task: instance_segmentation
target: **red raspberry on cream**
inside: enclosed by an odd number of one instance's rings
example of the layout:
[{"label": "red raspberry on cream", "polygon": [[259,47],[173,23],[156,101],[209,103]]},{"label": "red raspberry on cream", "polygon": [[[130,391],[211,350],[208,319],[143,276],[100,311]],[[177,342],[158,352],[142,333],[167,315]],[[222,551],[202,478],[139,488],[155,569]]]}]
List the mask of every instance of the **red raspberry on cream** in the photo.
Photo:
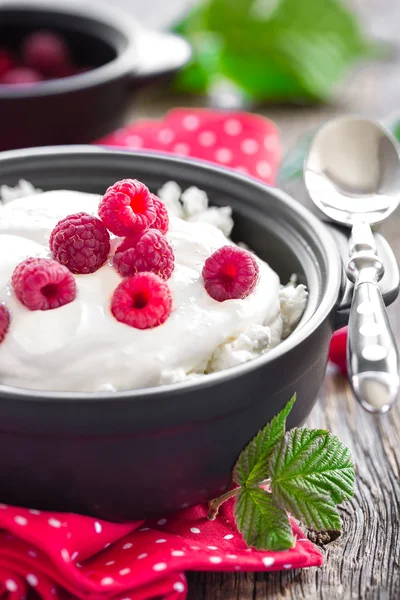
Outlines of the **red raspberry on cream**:
[{"label": "red raspberry on cream", "polygon": [[168,279],[171,275],[174,269],[174,255],[173,250],[165,237],[156,229],[150,229],[142,234],[138,234],[134,237],[126,238],[118,247],[114,259],[114,266],[123,277],[131,276],[136,273],[146,271],[155,273],[164,279]]},{"label": "red raspberry on cream", "polygon": [[12,276],[12,287],[15,294],[18,299],[24,306],[30,310],[46,310],[58,308],[73,301],[76,296],[76,283],[74,278],[70,271],[64,266],[53,260],[44,258],[28,258],[19,264],[15,269]]},{"label": "red raspberry on cream", "polygon": [[118,285],[114,292],[111,303],[111,312],[118,321],[135,328],[142,329],[147,329],[156,327],[164,323],[169,316],[172,309],[172,298],[167,284],[158,276],[153,273],[144,272],[125,279]]},{"label": "red raspberry on cream", "polygon": [[98,213],[102,221],[109,231],[118,236],[124,237],[147,230],[156,221],[156,212],[151,194],[147,187],[142,183],[137,180],[131,179],[124,179],[109,187],[100,202]]},{"label": "red raspberry on cream", "polygon": [[110,249],[110,237],[109,233],[101,220],[91,215],[82,212],[70,215],[59,221],[51,233],[49,243],[53,258],[66,267],[72,272],[78,274],[87,274],[95,272],[106,262]]},{"label": "red raspberry on cream", "polygon": [[214,299],[220,302],[230,299],[242,299],[247,297],[254,289],[257,283],[259,274],[259,269],[256,261],[251,253],[238,247],[228,245],[220,248],[216,251],[206,260],[202,271],[205,287],[209,295]]}]

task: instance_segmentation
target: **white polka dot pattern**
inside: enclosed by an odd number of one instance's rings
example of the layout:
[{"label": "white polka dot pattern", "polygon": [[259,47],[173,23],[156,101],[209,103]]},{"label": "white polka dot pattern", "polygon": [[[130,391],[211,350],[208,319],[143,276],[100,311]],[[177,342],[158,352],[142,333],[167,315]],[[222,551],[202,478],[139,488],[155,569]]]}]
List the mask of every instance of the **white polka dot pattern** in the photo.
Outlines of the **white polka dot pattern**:
[{"label": "white polka dot pattern", "polygon": [[133,544],[129,542],[127,543],[125,543],[122,548],[124,549],[122,550],[126,550],[132,548]]},{"label": "white polka dot pattern", "polygon": [[189,114],[184,117],[182,121],[183,127],[189,131],[192,131],[197,130],[200,124],[200,119],[195,115],[193,115]]},{"label": "white polka dot pattern", "polygon": [[241,148],[243,153],[247,155],[252,155],[256,154],[259,148],[259,146],[258,142],[254,139],[248,138],[250,139],[246,139],[241,142]]},{"label": "white polka dot pattern", "polygon": [[224,130],[227,135],[233,136],[237,136],[241,134],[243,130],[243,127],[241,123],[238,119],[228,119],[224,124]]},{"label": "white polka dot pattern", "polygon": [[179,582],[177,582],[173,584],[173,589],[178,592],[183,592],[185,591],[185,587],[183,583]]},{"label": "white polka dot pattern", "polygon": [[206,148],[213,147],[216,143],[217,138],[215,133],[211,131],[203,131],[199,134],[198,139],[198,143],[202,146]]},{"label": "white polka dot pattern", "polygon": [[190,154],[190,148],[188,144],[184,143],[177,143],[174,147],[174,151],[176,154],[183,155],[185,156]]},{"label": "white polka dot pattern", "polygon": [[102,526],[100,522],[96,521],[95,520],[94,526],[94,530],[95,528],[96,533],[101,533],[102,531]]},{"label": "white polka dot pattern", "polygon": [[61,551],[61,555],[63,559],[65,562],[69,562],[70,560],[70,555],[68,550],[64,548]]},{"label": "white polka dot pattern", "polygon": [[15,581],[11,579],[7,579],[5,582],[5,586],[8,591],[11,592],[15,592],[18,590],[18,586],[16,582]]},{"label": "white polka dot pattern", "polygon": [[260,177],[264,178],[268,178],[271,174],[272,169],[270,165],[267,161],[263,160],[257,163],[256,170]]},{"label": "white polka dot pattern", "polygon": [[177,108],[169,112],[164,119],[147,124],[139,122],[118,131],[104,139],[101,143],[123,145],[134,148],[147,148],[169,152],[184,156],[190,156],[218,163],[251,175],[269,183],[273,182],[280,158],[279,136],[275,126],[269,121],[258,115],[230,112],[216,112],[203,109],[181,109]]},{"label": "white polka dot pattern", "polygon": [[166,145],[171,143],[175,138],[175,134],[173,130],[172,129],[164,128],[166,129],[161,129],[158,134],[158,140],[161,144],[165,144]]},{"label": "white polka dot pattern", "polygon": [[37,576],[31,573],[30,573],[26,575],[26,580],[30,586],[35,587],[38,585],[38,580]]},{"label": "white polka dot pattern", "polygon": [[48,524],[52,527],[56,528],[60,528],[62,527],[62,523],[57,519],[53,518],[49,518],[48,520]]}]

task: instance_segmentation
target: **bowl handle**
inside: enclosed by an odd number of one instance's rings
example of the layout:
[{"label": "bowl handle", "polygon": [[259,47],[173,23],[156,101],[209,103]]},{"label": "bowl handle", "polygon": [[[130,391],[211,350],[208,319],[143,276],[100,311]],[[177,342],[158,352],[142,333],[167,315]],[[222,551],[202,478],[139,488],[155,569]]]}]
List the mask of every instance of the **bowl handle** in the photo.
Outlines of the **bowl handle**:
[{"label": "bowl handle", "polygon": [[[343,270],[343,289],[342,296],[337,306],[335,321],[335,330],[348,324],[351,301],[353,291],[353,285],[348,279],[345,273],[345,266],[349,257],[349,243],[350,229],[338,226],[331,223],[326,223],[338,246],[342,258]],[[400,279],[399,270],[395,256],[387,240],[379,233],[374,232],[377,252],[385,267],[385,273],[379,284],[384,302],[386,306],[392,304],[399,294],[400,284]]]},{"label": "bowl handle", "polygon": [[133,84],[138,85],[142,85],[153,82],[162,76],[173,74],[189,62],[192,55],[192,49],[188,42],[178,35],[165,32],[152,31],[143,27],[139,27],[135,33],[136,51],[136,65],[131,78]]}]

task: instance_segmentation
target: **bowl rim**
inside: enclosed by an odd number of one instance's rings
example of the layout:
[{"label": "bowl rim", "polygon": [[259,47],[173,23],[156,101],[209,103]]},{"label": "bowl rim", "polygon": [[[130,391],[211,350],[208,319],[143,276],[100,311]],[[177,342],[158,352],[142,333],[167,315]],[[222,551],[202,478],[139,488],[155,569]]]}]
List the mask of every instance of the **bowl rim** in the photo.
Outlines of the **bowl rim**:
[{"label": "bowl rim", "polygon": [[40,4],[33,0],[4,0],[0,5],[0,16],[3,11],[17,12],[23,10],[72,16],[86,19],[90,21],[101,23],[121,34],[127,41],[127,46],[110,61],[103,65],[94,68],[86,72],[59,79],[52,79],[27,86],[14,86],[0,85],[0,99],[27,98],[57,95],[103,84],[110,82],[124,75],[133,74],[138,66],[137,42],[135,40],[146,33],[147,29],[128,13],[120,8],[111,9],[105,5],[97,6],[91,0],[78,4],[77,0],[41,0]]},{"label": "bowl rim", "polygon": [[[326,286],[317,308],[303,324],[302,320],[292,334],[277,346],[261,356],[231,368],[213,373],[197,379],[136,389],[112,392],[74,392],[33,390],[0,384],[0,397],[11,397],[16,400],[47,402],[83,402],[94,405],[98,402],[132,401],[139,398],[166,396],[196,389],[203,389],[243,375],[273,362],[305,341],[323,322],[330,314],[339,301],[339,296],[343,281],[342,264],[339,250],[333,237],[326,226],[306,208],[286,193],[252,177],[207,161],[177,156],[161,151],[140,151],[130,152],[135,156],[149,160],[156,157],[172,165],[190,165],[204,172],[204,180],[207,181],[207,173],[211,172],[233,179],[261,192],[267,190],[271,193],[301,220],[307,224],[317,238],[326,255],[328,268],[326,275]],[[80,145],[66,145],[62,146],[48,146],[0,152],[0,163],[16,159],[43,158],[58,155],[59,157],[80,154],[98,156],[111,154],[115,157],[126,157],[129,152],[102,146]]]}]

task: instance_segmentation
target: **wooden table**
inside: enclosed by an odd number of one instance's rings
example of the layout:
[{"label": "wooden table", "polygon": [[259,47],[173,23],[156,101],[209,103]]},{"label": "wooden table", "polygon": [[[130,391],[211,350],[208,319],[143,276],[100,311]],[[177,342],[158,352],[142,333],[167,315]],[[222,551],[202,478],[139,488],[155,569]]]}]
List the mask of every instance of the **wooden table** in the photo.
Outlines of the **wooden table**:
[{"label": "wooden table", "polygon": [[[229,574],[189,573],[190,588],[189,600],[250,600],[281,599],[334,600],[338,599],[395,600],[400,597],[400,536],[399,517],[400,495],[400,411],[398,406],[389,414],[377,419],[365,413],[352,398],[347,382],[340,376],[328,373],[317,404],[308,421],[309,426],[326,428],[337,435],[351,448],[357,467],[356,497],[341,510],[344,529],[342,536],[323,550],[325,563],[323,567],[269,574],[237,573]],[[386,63],[370,64],[362,68],[349,79],[335,105],[316,108],[267,108],[262,112],[277,122],[281,130],[284,149],[288,149],[299,135],[334,115],[348,111],[381,118],[400,108],[400,58],[394,57]],[[378,36],[395,42],[399,32],[400,3],[395,0],[386,0],[383,7],[382,0],[354,0],[367,29]],[[157,89],[142,95],[130,116],[158,117],[173,106],[189,104],[188,98],[163,98]],[[400,260],[400,211],[396,211],[382,229]],[[400,338],[400,302],[398,300],[389,310],[399,340]]]}]

